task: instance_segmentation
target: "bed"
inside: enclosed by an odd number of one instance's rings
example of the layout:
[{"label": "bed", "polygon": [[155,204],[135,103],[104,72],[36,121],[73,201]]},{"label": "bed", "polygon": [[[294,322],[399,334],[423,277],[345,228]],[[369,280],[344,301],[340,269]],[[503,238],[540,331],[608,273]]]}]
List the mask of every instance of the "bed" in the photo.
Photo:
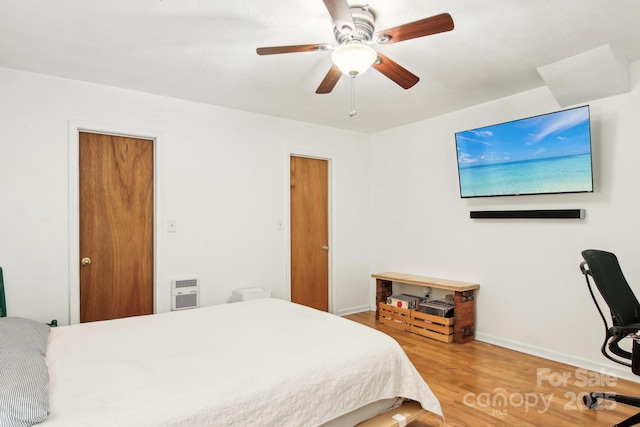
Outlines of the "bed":
[{"label": "bed", "polygon": [[[42,427],[157,426],[337,426],[354,425],[379,413],[398,406],[406,399],[418,402],[422,408],[442,418],[439,402],[396,341],[379,331],[337,316],[278,299],[271,298],[144,316],[52,328],[46,331],[36,322],[19,320],[34,330],[21,336],[46,339],[46,352],[30,351],[41,355],[46,372],[30,373],[29,387],[40,389],[39,402],[26,403],[27,412],[36,412],[30,405],[48,405]],[[0,322],[0,368],[7,365],[3,360],[7,341],[7,328]],[[6,401],[0,401],[0,425],[6,415]],[[23,349],[32,350],[34,346],[28,343]],[[0,383],[0,400],[4,395]]]}]

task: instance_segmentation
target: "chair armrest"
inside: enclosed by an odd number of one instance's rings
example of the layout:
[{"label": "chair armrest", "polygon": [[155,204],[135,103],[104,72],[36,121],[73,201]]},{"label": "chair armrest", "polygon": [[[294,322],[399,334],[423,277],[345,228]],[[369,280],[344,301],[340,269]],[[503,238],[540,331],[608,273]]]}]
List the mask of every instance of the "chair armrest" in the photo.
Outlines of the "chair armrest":
[{"label": "chair armrest", "polygon": [[609,332],[612,336],[617,335],[618,335],[622,332],[624,332],[628,334],[631,333],[640,331],[640,323],[633,323],[633,324],[613,326],[609,328]]}]

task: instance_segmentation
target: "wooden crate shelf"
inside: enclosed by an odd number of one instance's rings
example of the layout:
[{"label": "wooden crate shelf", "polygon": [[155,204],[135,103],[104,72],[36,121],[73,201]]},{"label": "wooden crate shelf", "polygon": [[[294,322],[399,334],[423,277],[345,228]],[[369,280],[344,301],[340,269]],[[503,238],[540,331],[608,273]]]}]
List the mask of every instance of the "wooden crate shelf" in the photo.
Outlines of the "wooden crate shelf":
[{"label": "wooden crate shelf", "polygon": [[411,318],[409,331],[423,336],[446,342],[453,342],[454,338],[454,319],[442,317],[416,311],[411,311]]},{"label": "wooden crate shelf", "polygon": [[387,325],[414,333],[443,342],[453,342],[454,338],[454,319],[437,316],[412,310],[395,307],[381,302],[379,304],[380,322]]},{"label": "wooden crate shelf", "polygon": [[[376,319],[383,323],[442,341],[462,344],[474,340],[475,336],[475,295],[481,285],[471,283],[392,272],[371,275],[376,279]],[[387,297],[391,295],[394,282],[424,287],[428,287],[453,291],[454,297],[454,318],[450,319],[434,316],[435,319],[424,317],[429,315],[415,311],[416,315],[412,316],[409,310],[392,307],[386,304]],[[383,304],[385,313],[383,316]]]},{"label": "wooden crate shelf", "polygon": [[379,303],[379,321],[384,324],[404,330],[409,331],[411,324],[411,311],[407,309],[392,306],[384,303]]}]

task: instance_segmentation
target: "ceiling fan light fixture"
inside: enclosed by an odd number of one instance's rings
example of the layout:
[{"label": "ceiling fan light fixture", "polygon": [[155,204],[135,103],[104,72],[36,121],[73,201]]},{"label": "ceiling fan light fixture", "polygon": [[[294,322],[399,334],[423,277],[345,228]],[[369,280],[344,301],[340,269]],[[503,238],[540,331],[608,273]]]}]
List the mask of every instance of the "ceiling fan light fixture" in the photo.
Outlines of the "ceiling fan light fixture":
[{"label": "ceiling fan light fixture", "polygon": [[375,50],[369,46],[358,42],[359,43],[350,43],[339,46],[332,54],[332,60],[333,62],[343,74],[354,77],[367,71],[377,58],[377,54]]}]

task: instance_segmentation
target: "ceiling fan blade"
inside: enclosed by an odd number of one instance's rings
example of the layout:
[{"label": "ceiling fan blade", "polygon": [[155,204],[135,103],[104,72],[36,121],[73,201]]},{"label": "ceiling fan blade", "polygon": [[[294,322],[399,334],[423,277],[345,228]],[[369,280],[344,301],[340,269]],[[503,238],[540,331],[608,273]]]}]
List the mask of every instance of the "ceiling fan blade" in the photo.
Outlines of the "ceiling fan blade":
[{"label": "ceiling fan blade", "polygon": [[305,45],[279,46],[271,47],[262,47],[256,49],[258,55],[267,55],[276,54],[293,53],[302,52],[321,51],[326,50],[331,46],[327,44],[307,44]]},{"label": "ceiling fan blade", "polygon": [[419,81],[419,77],[418,77],[384,55],[378,52],[378,60],[371,66],[405,89],[408,89],[415,85]]},{"label": "ceiling fan blade", "polygon": [[323,0],[324,3],[333,21],[335,26],[340,30],[344,30],[345,26],[351,29],[353,33],[355,30],[355,26],[351,12],[349,4],[346,0]]},{"label": "ceiling fan blade", "polygon": [[447,13],[437,15],[402,25],[378,32],[374,35],[373,39],[382,44],[388,44],[439,33],[453,30],[454,24],[451,16]]},{"label": "ceiling fan blade", "polygon": [[337,83],[340,78],[342,73],[337,66],[333,65],[329,71],[326,75],[316,91],[316,94],[326,94],[331,92]]}]

